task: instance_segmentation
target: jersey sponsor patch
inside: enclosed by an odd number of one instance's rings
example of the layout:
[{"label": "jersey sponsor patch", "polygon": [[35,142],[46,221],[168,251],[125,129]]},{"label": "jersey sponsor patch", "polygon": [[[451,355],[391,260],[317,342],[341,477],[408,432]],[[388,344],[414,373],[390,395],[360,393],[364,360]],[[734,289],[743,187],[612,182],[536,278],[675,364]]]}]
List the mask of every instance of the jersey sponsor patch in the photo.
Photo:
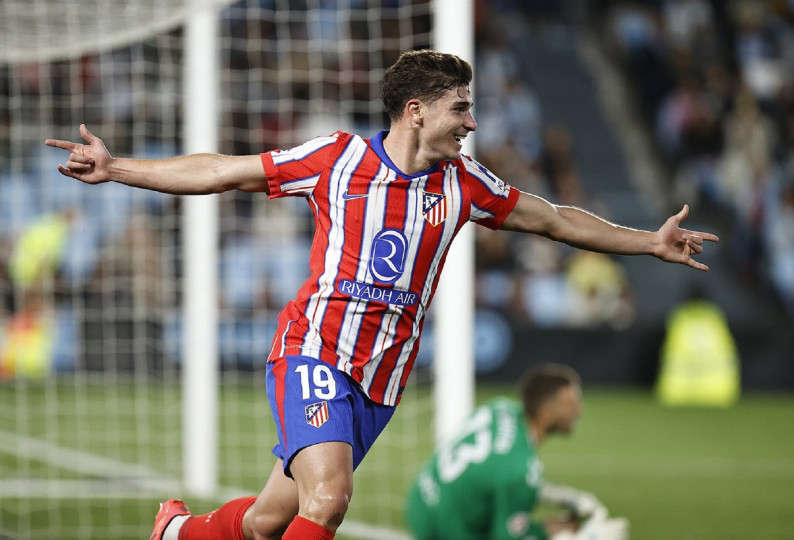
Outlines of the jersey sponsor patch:
[{"label": "jersey sponsor patch", "polygon": [[307,423],[317,428],[319,428],[327,422],[329,418],[329,413],[328,406],[326,401],[315,403],[305,406],[306,419]]},{"label": "jersey sponsor patch", "polygon": [[435,227],[447,219],[447,208],[445,195],[423,191],[423,207],[422,212],[425,219],[429,223]]},{"label": "jersey sponsor patch", "polygon": [[418,300],[418,293],[391,288],[387,288],[359,282],[342,279],[339,283],[338,288],[339,292],[357,298],[365,300],[395,305],[406,306],[414,305]]},{"label": "jersey sponsor patch", "polygon": [[370,267],[370,272],[379,283],[393,283],[403,275],[405,268],[408,240],[402,232],[396,229],[383,229],[375,235],[372,244]]}]

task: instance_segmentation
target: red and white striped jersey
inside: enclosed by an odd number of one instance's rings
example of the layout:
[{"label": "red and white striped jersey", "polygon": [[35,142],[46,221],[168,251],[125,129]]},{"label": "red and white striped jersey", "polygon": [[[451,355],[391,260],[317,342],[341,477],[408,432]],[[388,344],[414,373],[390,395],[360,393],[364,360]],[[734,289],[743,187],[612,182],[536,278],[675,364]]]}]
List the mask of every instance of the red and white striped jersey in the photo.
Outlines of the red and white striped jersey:
[{"label": "red and white striped jersey", "polygon": [[374,402],[396,406],[417,354],[424,317],[432,299],[451,240],[468,220],[497,229],[516,204],[519,193],[468,156],[445,162],[413,176],[400,173],[383,150],[384,131],[369,140],[348,133],[338,132],[330,136],[316,138],[292,149],[261,154],[271,197],[305,196],[312,209],[316,228],[310,255],[310,277],[280,314],[269,361],[288,355],[304,355],[320,359],[349,374]]}]

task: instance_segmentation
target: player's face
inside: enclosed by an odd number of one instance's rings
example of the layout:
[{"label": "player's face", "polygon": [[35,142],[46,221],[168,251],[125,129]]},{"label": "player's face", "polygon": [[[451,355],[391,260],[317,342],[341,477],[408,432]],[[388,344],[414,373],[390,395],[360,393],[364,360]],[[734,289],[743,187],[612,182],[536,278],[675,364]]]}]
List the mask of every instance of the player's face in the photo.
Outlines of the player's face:
[{"label": "player's face", "polygon": [[471,113],[473,102],[468,86],[461,86],[456,89],[450,90],[440,98],[427,106],[424,118],[423,148],[432,162],[459,159],[463,140],[469,132],[476,130],[477,125]]},{"label": "player's face", "polygon": [[555,432],[568,434],[572,431],[574,426],[582,411],[582,405],[581,390],[578,385],[573,384],[564,387],[560,389],[554,399],[549,402],[553,417],[553,421],[549,432]]}]

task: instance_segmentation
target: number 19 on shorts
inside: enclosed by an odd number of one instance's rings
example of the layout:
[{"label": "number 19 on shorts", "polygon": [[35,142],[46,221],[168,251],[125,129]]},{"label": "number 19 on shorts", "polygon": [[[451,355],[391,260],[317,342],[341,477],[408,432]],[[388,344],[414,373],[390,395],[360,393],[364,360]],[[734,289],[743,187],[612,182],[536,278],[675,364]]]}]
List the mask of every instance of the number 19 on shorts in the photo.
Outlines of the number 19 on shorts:
[{"label": "number 19 on shorts", "polygon": [[318,364],[312,368],[308,365],[304,364],[296,367],[295,372],[299,374],[301,383],[302,395],[302,399],[307,400],[313,397],[325,400],[332,399],[337,395],[336,382],[328,365]]}]

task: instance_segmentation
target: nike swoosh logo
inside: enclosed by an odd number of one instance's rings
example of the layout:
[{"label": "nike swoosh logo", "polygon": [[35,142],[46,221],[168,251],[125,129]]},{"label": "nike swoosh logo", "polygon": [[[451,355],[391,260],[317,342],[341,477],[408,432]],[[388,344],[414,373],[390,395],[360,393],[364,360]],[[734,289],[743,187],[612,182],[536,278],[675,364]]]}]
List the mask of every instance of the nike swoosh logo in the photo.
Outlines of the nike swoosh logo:
[{"label": "nike swoosh logo", "polygon": [[368,194],[349,194],[346,190],[341,197],[345,200],[349,200],[368,197]]}]

